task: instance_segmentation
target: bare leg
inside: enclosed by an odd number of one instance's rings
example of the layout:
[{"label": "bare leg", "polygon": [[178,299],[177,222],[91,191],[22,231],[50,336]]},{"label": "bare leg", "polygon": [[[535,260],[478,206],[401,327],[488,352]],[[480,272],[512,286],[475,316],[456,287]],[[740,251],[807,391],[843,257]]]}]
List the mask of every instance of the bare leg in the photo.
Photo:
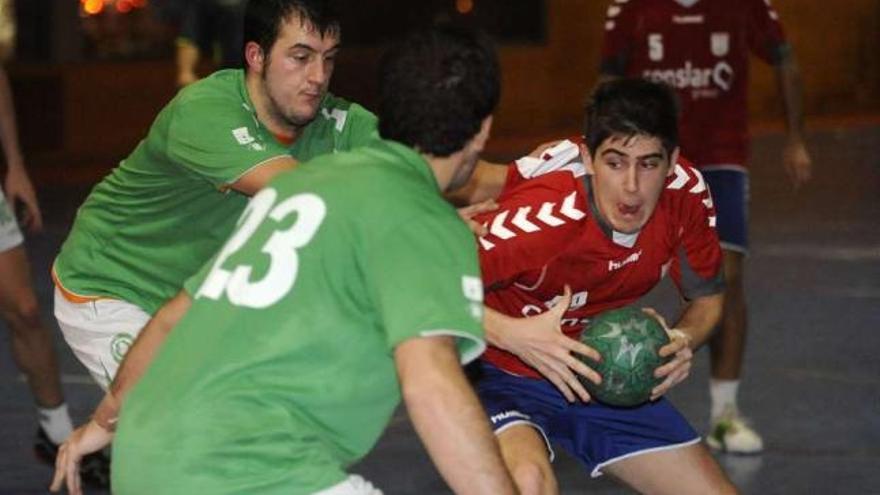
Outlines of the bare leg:
[{"label": "bare leg", "polygon": [[10,329],[13,357],[18,367],[26,376],[34,398],[40,407],[51,408],[59,406],[63,401],[60,384],[57,360],[51,336],[46,326],[42,323],[36,298],[31,284],[29,263],[23,247],[20,246],[0,253],[0,313]]},{"label": "bare leg", "polygon": [[558,486],[550,464],[549,455],[546,444],[540,433],[528,424],[517,424],[506,429],[498,435],[502,456],[519,490],[522,495],[553,495],[558,494]]},{"label": "bare leg", "polygon": [[614,463],[605,468],[605,472],[616,478],[641,494],[660,495],[729,495],[738,493],[718,464],[702,444],[697,443],[684,447],[633,456]]},{"label": "bare leg", "polygon": [[742,273],[744,258],[742,253],[724,250],[724,271],[726,287],[723,312],[720,327],[710,340],[710,352],[711,376],[716,379],[729,380],[738,380],[740,376],[747,335],[747,309],[744,294]]}]

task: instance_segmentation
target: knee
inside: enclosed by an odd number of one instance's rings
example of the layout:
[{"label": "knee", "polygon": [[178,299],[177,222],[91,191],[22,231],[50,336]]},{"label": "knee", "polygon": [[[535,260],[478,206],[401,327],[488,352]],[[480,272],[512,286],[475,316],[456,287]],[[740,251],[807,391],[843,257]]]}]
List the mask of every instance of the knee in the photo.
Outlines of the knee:
[{"label": "knee", "polygon": [[26,330],[27,329],[41,326],[41,320],[39,306],[34,296],[29,295],[12,300],[2,308],[3,318],[8,322],[10,327],[13,332]]},{"label": "knee", "polygon": [[554,493],[555,480],[551,473],[548,472],[546,467],[537,462],[525,461],[517,464],[512,470],[511,474],[519,490],[522,495],[539,495],[547,493]]}]

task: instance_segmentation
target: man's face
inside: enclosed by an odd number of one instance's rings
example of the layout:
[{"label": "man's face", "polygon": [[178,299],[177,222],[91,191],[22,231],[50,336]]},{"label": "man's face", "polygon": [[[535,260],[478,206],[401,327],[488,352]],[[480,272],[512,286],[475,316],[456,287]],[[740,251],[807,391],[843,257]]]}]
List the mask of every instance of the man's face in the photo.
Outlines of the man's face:
[{"label": "man's face", "polygon": [[658,138],[644,135],[627,136],[615,135],[605,140],[596,151],[592,163],[587,159],[588,170],[592,173],[591,180],[595,202],[603,218],[614,230],[624,233],[635,233],[646,224],[654,210],[664,186],[666,177],[673,171],[669,163],[677,158],[677,148],[669,157]]},{"label": "man's face", "polygon": [[302,22],[299,16],[294,14],[282,22],[277,40],[265,57],[261,76],[265,92],[269,100],[272,116],[282,124],[297,127],[305,126],[315,117],[320,103],[328,88],[339,47],[339,33],[327,33],[322,37],[312,24]]}]

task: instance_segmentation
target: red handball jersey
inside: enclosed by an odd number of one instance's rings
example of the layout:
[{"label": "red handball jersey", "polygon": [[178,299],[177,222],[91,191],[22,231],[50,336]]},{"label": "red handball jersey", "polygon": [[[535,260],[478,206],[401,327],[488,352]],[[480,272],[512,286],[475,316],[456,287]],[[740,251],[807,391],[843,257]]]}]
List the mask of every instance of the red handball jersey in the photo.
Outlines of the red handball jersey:
[{"label": "red handball jersey", "polygon": [[621,76],[643,77],[668,83],[676,88],[682,105],[680,142],[682,151],[699,166],[727,164],[745,165],[748,152],[747,103],[749,52],[753,53],[768,63],[775,65],[780,61],[787,47],[778,15],[768,0],[614,0],[607,10],[601,72]]},{"label": "red handball jersey", "polygon": [[[723,288],[721,272],[721,253],[715,227],[715,213],[710,194],[701,174],[684,159],[675,165],[652,215],[640,232],[628,235],[613,231],[599,219],[590,197],[589,175],[579,174],[583,167],[579,162],[558,165],[534,174],[536,159],[520,159],[511,169],[506,185],[498,199],[499,209],[476,218],[488,227],[489,233],[479,239],[480,262],[488,306],[509,316],[520,317],[538,314],[553,306],[562,297],[565,285],[570,285],[573,295],[571,304],[564,316],[562,328],[566,335],[578,339],[586,321],[597,313],[632,303],[647,293],[669,272],[682,294],[689,299],[720,292]],[[523,376],[540,377],[538,373],[514,355],[490,346],[483,358],[509,372]],[[560,144],[556,151],[574,144]]]}]

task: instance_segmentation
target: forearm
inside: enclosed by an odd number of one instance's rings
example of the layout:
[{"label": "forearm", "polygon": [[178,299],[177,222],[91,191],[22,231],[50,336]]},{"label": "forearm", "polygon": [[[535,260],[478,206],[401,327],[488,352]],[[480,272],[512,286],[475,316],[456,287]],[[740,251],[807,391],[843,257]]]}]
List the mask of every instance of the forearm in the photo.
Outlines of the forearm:
[{"label": "forearm", "polygon": [[698,297],[688,303],[674,328],[683,332],[689,337],[689,344],[692,349],[696,349],[707,341],[712,331],[720,320],[723,303],[723,293],[714,295]]},{"label": "forearm", "polygon": [[192,301],[186,291],[182,291],[167,303],[157,312],[140,333],[124,358],[104,400],[100,403],[93,416],[99,424],[103,426],[114,421],[120,406],[126,395],[148,368],[159,348],[176,324],[189,308]]},{"label": "forearm", "polygon": [[799,69],[792,53],[788,52],[784,57],[782,61],[776,68],[778,83],[784,106],[788,136],[790,140],[802,140],[804,132],[803,95],[802,82]]},{"label": "forearm", "polygon": [[500,494],[515,493],[514,485],[503,463],[498,446],[483,409],[461,369],[453,341],[450,337],[414,338],[401,344],[394,352],[404,399],[412,422],[434,463],[454,492],[461,494],[478,494],[487,493]]},{"label": "forearm", "polygon": [[505,332],[505,328],[509,328],[512,324],[516,323],[517,319],[506,315],[485,305],[483,306],[484,312],[483,322],[485,333],[485,340],[490,344],[501,349],[508,350],[504,343]]},{"label": "forearm", "polygon": [[452,203],[458,206],[465,206],[496,198],[500,193],[503,187],[507,177],[507,167],[502,165],[480,160],[477,165],[475,170],[468,182],[463,186],[446,194],[446,198]]}]

